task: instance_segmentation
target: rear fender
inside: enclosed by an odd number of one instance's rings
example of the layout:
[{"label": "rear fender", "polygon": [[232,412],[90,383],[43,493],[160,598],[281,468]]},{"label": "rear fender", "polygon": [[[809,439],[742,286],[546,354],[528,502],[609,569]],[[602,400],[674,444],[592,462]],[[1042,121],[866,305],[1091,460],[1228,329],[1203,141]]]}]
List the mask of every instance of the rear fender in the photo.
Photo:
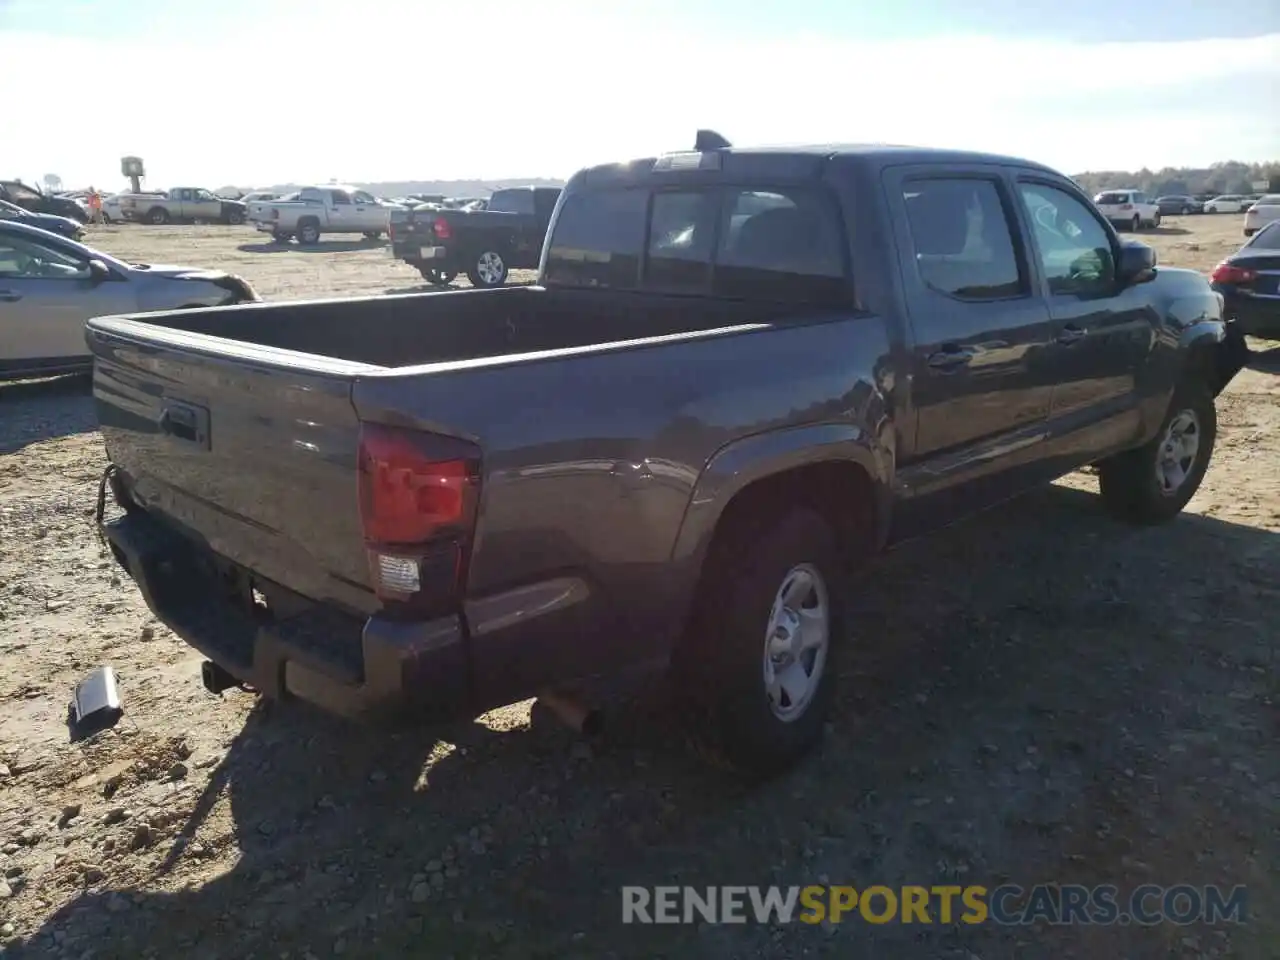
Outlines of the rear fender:
[{"label": "rear fender", "polygon": [[672,560],[680,565],[691,564],[695,571],[700,569],[720,518],[735,495],[753,483],[797,468],[828,462],[846,462],[860,466],[872,482],[875,537],[874,550],[882,547],[887,536],[890,507],[890,477],[892,470],[892,455],[868,430],[851,424],[828,423],[807,425],[749,436],[722,447],[711,459],[700,474],[685,514],[673,551]]}]

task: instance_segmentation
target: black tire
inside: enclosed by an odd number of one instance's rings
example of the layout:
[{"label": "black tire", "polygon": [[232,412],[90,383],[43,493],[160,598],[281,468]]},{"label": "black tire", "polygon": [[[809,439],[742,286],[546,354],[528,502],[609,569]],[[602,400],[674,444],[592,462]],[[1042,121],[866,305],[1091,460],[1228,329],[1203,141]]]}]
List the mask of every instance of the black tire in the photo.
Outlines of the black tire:
[{"label": "black tire", "polygon": [[503,286],[507,279],[509,271],[505,258],[501,253],[495,250],[490,249],[480,251],[467,271],[468,278],[474,287],[483,288],[494,288]]},{"label": "black tire", "polygon": [[1180,213],[1184,216],[1192,215],[1192,208],[1188,206],[1183,206]]},{"label": "black tire", "polygon": [[[720,540],[706,560],[710,565],[700,584],[700,596],[676,668],[690,707],[694,743],[706,758],[755,780],[779,774],[805,756],[820,740],[833,695],[836,670],[834,661],[844,627],[843,568],[837,537],[830,524],[810,509],[796,508],[751,530],[743,529]],[[787,577],[803,564],[818,572],[829,612],[825,657],[815,686],[796,716],[785,720],[776,713],[766,689],[765,672],[766,642],[776,598]]]},{"label": "black tire", "polygon": [[1245,228],[1243,231],[1245,237],[1248,238],[1253,236],[1257,231],[1253,229]]},{"label": "black tire", "polygon": [[1162,219],[1161,215],[1158,212],[1154,217],[1151,223],[1151,229],[1157,229],[1161,226]]},{"label": "black tire", "polygon": [[1141,219],[1139,215],[1135,214],[1131,222],[1131,230],[1134,232],[1139,232],[1141,228]]},{"label": "black tire", "polygon": [[[1137,525],[1154,525],[1170,521],[1181,511],[1199,488],[1211,459],[1216,437],[1216,410],[1209,384],[1198,378],[1185,380],[1176,388],[1167,413],[1154,438],[1142,447],[1114,456],[1098,464],[1101,495],[1106,508],[1115,518]],[[1168,452],[1167,442],[1172,423],[1184,424],[1188,414],[1193,419],[1196,442],[1195,456],[1182,463],[1186,477],[1170,490],[1160,480],[1158,465]]]},{"label": "black tire", "polygon": [[230,211],[227,215],[225,219],[226,224],[234,226],[241,225],[245,222],[244,214],[238,211]]},{"label": "black tire", "polygon": [[441,287],[449,286],[457,277],[457,271],[444,269],[422,265],[418,267],[420,273],[422,277],[434,286]]},{"label": "black tire", "polygon": [[318,220],[313,217],[307,217],[299,220],[296,231],[297,242],[301,245],[313,245],[319,242],[320,236],[320,228]]},{"label": "black tire", "polygon": [[161,225],[168,224],[171,218],[167,210],[161,207],[155,207],[148,211],[147,218],[147,222],[154,225]]},{"label": "black tire", "polygon": [[374,241],[380,239],[381,235],[381,231],[367,231],[362,234],[367,239]]}]

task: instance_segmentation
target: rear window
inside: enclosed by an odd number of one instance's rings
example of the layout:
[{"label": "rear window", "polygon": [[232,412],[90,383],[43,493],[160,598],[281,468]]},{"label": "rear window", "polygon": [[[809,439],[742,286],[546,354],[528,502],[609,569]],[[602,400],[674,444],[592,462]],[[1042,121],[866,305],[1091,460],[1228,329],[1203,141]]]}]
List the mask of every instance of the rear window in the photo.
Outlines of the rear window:
[{"label": "rear window", "polygon": [[527,214],[535,213],[533,190],[506,190],[504,191],[497,191],[492,194],[487,209],[492,212],[505,212]]},{"label": "rear window", "polygon": [[1114,204],[1121,204],[1130,202],[1130,194],[1122,192],[1107,192],[1101,194],[1096,198],[1095,203],[1107,205]]},{"label": "rear window", "polygon": [[848,303],[850,295],[845,272],[842,231],[835,207],[820,191],[804,189],[760,190],[735,187],[703,187],[667,190],[633,189],[571,194],[563,206],[548,253],[546,283],[644,289],[664,292],[710,294],[729,298],[811,303]]}]

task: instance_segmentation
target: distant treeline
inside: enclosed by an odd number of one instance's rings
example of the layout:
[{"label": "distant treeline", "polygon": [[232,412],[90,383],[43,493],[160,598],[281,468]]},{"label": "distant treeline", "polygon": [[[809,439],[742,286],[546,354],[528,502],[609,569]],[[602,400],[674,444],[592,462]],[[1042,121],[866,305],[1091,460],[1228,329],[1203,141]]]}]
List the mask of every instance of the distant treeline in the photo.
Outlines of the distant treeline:
[{"label": "distant treeline", "polygon": [[[1073,179],[1090,194],[1109,189],[1129,187],[1143,190],[1150,196],[1213,194],[1250,194],[1258,192],[1280,192],[1280,161],[1250,164],[1233,161],[1212,164],[1209,168],[1167,167],[1156,172],[1146,168],[1137,171],[1093,171],[1075,175]],[[1261,188],[1255,187],[1254,182],[1268,181],[1268,186]]]}]

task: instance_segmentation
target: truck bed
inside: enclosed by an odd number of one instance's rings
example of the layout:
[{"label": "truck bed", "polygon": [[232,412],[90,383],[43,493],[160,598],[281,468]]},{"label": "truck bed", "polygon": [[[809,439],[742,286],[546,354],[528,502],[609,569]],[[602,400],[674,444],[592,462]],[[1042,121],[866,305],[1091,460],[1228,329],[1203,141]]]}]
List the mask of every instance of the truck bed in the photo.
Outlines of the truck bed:
[{"label": "truck bed", "polygon": [[488,291],[468,291],[254,305],[246,309],[214,309],[148,314],[145,323],[265,347],[388,368],[508,357],[711,330],[759,320],[770,312],[757,305],[683,297],[527,287]]}]

